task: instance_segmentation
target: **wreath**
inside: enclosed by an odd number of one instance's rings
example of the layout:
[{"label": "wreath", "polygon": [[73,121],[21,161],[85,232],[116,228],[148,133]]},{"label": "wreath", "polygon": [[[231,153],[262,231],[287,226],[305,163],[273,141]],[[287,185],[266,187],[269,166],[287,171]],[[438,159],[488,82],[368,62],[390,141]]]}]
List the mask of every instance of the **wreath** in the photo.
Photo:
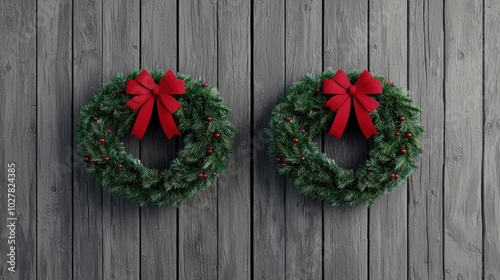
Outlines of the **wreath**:
[{"label": "wreath", "polygon": [[[335,73],[329,69],[320,75],[309,74],[300,81],[289,88],[286,94],[274,110],[267,131],[270,140],[268,153],[275,158],[277,169],[290,180],[300,193],[309,197],[323,200],[333,205],[349,205],[372,204],[375,199],[385,194],[403,182],[416,167],[415,160],[421,153],[419,137],[424,128],[418,123],[419,109],[412,105],[412,101],[405,89],[385,80],[382,76],[372,76],[368,71],[344,73],[341,69]],[[329,134],[340,138],[347,124],[352,106],[364,137],[369,138],[373,135],[373,147],[369,152],[369,158],[354,170],[341,168],[325,154],[321,153],[313,140],[313,136],[321,133],[330,125]]]},{"label": "wreath", "polygon": [[[140,73],[136,70],[127,76],[117,75],[110,83],[103,86],[97,91],[88,104],[82,107],[81,116],[77,124],[78,152],[85,162],[86,168],[110,193],[122,196],[142,206],[180,205],[184,201],[212,184],[227,165],[228,158],[231,154],[231,147],[235,128],[228,120],[230,110],[224,106],[217,89],[200,80],[183,75],[175,75],[170,69],[165,75],[160,70],[151,74],[144,70]],[[153,113],[155,102],[161,127],[169,139],[176,135],[184,135],[184,147],[178,153],[167,169],[161,171],[145,167],[140,160],[127,153],[121,138],[130,133],[142,139]]]}]

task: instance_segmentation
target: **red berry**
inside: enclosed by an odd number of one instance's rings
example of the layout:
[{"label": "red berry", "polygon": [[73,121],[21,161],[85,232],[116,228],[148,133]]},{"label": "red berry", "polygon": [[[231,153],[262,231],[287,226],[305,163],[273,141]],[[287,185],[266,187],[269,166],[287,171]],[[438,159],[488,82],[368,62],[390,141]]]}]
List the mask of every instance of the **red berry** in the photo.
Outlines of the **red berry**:
[{"label": "red berry", "polygon": [[395,83],[394,82],[390,82],[390,84],[393,88],[395,85]]},{"label": "red berry", "polygon": [[123,92],[123,89],[121,88],[118,90],[121,92]]},{"label": "red berry", "polygon": [[206,134],[206,132],[202,132],[202,135],[205,136]]},{"label": "red berry", "polygon": [[217,176],[217,172],[213,172],[212,174],[213,176]]},{"label": "red berry", "polygon": [[100,141],[100,143],[105,143],[106,142],[104,138],[102,138],[98,141]]},{"label": "red berry", "polygon": [[400,136],[401,133],[398,131],[394,134],[397,136]]},{"label": "red berry", "polygon": [[282,166],[284,168],[288,165],[286,163],[282,163],[281,167]]},{"label": "red berry", "polygon": [[281,158],[277,157],[276,156],[276,160],[275,158],[276,162],[281,162]]},{"label": "red berry", "polygon": [[206,179],[208,178],[208,175],[207,174],[203,174],[203,178]]},{"label": "red berry", "polygon": [[107,131],[108,133],[112,133],[112,130],[108,129]]},{"label": "red berry", "polygon": [[286,117],[285,120],[286,122],[290,122],[291,121],[291,117]]},{"label": "red berry", "polygon": [[89,157],[85,157],[83,158],[84,162],[88,162],[89,161]]},{"label": "red berry", "polygon": [[394,173],[390,175],[392,176],[391,177],[394,179],[398,179],[399,177],[399,175]]},{"label": "red berry", "polygon": [[208,149],[207,152],[208,154],[212,154],[213,152],[213,150],[212,149]]},{"label": "red berry", "polygon": [[90,167],[94,167],[94,163],[92,162],[88,165],[90,165]]},{"label": "red berry", "polygon": [[403,149],[400,150],[401,154],[406,154],[407,150],[403,148]]},{"label": "red berry", "polygon": [[201,178],[199,179],[203,178],[203,173],[199,173],[198,176],[198,178]]},{"label": "red berry", "polygon": [[208,85],[208,83],[207,82],[203,82],[202,86],[205,87],[209,86]]},{"label": "red berry", "polygon": [[403,117],[402,115],[399,119],[400,121],[404,121],[405,119],[404,115]]},{"label": "red berry", "polygon": [[320,92],[320,89],[318,88],[316,88],[315,91],[315,92],[319,93],[317,92]]},{"label": "red berry", "polygon": [[294,138],[293,137],[292,142],[297,143],[298,143],[299,139],[298,141],[298,138]]},{"label": "red berry", "polygon": [[106,161],[109,161],[110,160],[109,156],[107,156],[103,159]]},{"label": "red berry", "polygon": [[407,137],[405,138],[411,138],[412,136],[412,134],[411,133],[407,133],[405,136]]},{"label": "red berry", "polygon": [[305,161],[305,157],[303,156],[301,156],[300,159],[301,161]]},{"label": "red berry", "polygon": [[98,119],[99,118],[95,116],[91,119],[93,119],[93,121],[97,121]]},{"label": "red berry", "polygon": [[303,129],[301,131],[302,134],[306,133],[306,131],[307,130]]},{"label": "red berry", "polygon": [[121,169],[123,168],[123,165],[122,164],[118,164],[118,168]]},{"label": "red berry", "polygon": [[220,138],[221,135],[219,133],[215,133],[214,136],[216,138]]},{"label": "red berry", "polygon": [[210,122],[211,120],[212,122],[212,117],[208,116],[207,115],[206,120]]}]

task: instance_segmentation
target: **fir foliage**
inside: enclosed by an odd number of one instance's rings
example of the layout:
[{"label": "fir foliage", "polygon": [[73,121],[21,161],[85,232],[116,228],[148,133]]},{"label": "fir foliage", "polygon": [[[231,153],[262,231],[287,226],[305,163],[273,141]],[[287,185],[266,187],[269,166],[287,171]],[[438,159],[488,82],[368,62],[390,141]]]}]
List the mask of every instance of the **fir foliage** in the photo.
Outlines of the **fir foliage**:
[{"label": "fir foliage", "polygon": [[[352,170],[341,168],[325,154],[320,152],[312,137],[329,129],[336,114],[324,105],[329,97],[319,90],[324,80],[332,78],[335,72],[329,69],[319,75],[308,74],[299,82],[291,86],[281,101],[274,109],[267,131],[269,138],[269,154],[279,159],[276,163],[277,168],[303,195],[325,201],[333,205],[357,205],[364,204],[371,205],[375,199],[385,194],[403,182],[416,168],[415,160],[421,153],[420,138],[423,128],[418,122],[420,110],[412,105],[412,101],[404,88],[392,85],[381,76],[373,75],[382,82],[383,94],[369,96],[379,102],[380,106],[370,115],[378,133],[373,139],[374,146],[369,153],[369,158],[356,169]],[[353,85],[361,72],[351,72],[347,74]],[[292,138],[297,138],[299,142],[293,143]],[[404,116],[405,120],[400,122],[400,116]],[[399,151],[406,148],[405,155]],[[411,133],[411,137],[406,137],[406,133]],[[398,178],[393,178],[396,173]],[[287,121],[288,116],[291,120]],[[399,131],[400,135],[395,134]]]},{"label": "fir foliage", "polygon": [[[179,151],[176,158],[172,161],[167,169],[161,171],[145,167],[140,160],[127,153],[121,139],[130,132],[138,114],[125,105],[133,96],[124,93],[127,81],[138,77],[139,71],[134,71],[127,76],[118,75],[108,84],[100,88],[87,105],[83,106],[76,130],[80,156],[87,157],[86,167],[109,192],[126,198],[143,206],[156,206],[173,205],[178,206],[184,201],[212,184],[220,173],[226,169],[228,159],[232,151],[232,144],[235,128],[228,120],[230,111],[223,103],[216,88],[209,86],[203,86],[203,81],[180,74],[176,77],[185,80],[187,94],[174,96],[183,106],[173,114],[175,122],[181,133],[185,137],[183,149]],[[158,70],[151,75],[157,84],[163,76],[164,72]],[[220,133],[219,139],[214,137],[214,133]],[[210,154],[206,154],[209,149],[214,151]],[[211,116],[212,120],[208,121],[206,116]],[[207,174],[204,179],[200,174]],[[100,139],[106,139],[103,144]],[[110,157],[107,162],[104,157]]]}]

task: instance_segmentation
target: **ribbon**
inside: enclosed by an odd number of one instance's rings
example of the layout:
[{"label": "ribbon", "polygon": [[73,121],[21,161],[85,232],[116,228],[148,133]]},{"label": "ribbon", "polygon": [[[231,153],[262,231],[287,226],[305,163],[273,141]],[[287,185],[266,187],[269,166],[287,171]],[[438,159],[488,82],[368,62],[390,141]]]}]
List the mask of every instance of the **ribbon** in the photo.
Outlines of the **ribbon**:
[{"label": "ribbon", "polygon": [[135,111],[139,111],[138,115],[130,135],[134,135],[141,139],[144,135],[151,118],[155,101],[156,100],[159,118],[163,131],[170,140],[174,135],[181,135],[174,121],[172,114],[178,110],[182,105],[170,95],[179,94],[185,94],[185,82],[181,79],[177,79],[174,73],[170,70],[164,75],[159,84],[156,84],[150,74],[144,69],[135,80],[128,80],[126,87],[126,94],[136,95],[125,104]]},{"label": "ribbon", "polygon": [[350,83],[349,79],[344,71],[338,70],[332,79],[327,79],[323,81],[323,94],[335,94],[335,96],[329,99],[325,105],[329,107],[333,112],[337,111],[334,121],[328,134],[333,135],[339,139],[342,135],[347,124],[351,108],[351,102],[354,101],[354,107],[358,123],[364,135],[367,139],[372,135],[377,135],[378,133],[370,117],[369,113],[374,111],[380,104],[375,100],[366,95],[371,94],[382,94],[382,83],[377,79],[373,78],[371,74],[365,69],[361,74],[354,85]]}]

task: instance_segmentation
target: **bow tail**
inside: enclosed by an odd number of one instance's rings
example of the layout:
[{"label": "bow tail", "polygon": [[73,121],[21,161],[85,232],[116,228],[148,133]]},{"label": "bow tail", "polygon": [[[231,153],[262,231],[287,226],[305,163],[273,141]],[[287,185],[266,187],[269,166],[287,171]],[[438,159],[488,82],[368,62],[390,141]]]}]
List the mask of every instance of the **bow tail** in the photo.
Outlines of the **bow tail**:
[{"label": "bow tail", "polygon": [[357,119],[360,127],[364,135],[367,139],[372,135],[377,135],[378,133],[373,123],[369,114],[369,111],[356,99],[354,99],[354,106],[356,114]]},{"label": "bow tail", "polygon": [[164,102],[157,102],[158,113],[159,117],[160,123],[164,132],[170,140],[173,136],[177,135],[181,135],[176,125],[172,114],[168,109],[163,103]]},{"label": "bow tail", "polygon": [[155,100],[154,98],[150,98],[146,101],[145,101],[140,110],[136,119],[135,123],[131,132],[131,135],[136,135],[139,139],[143,140],[142,139],[148,126],[152,113],[154,105]]},{"label": "bow tail", "polygon": [[338,110],[337,112],[333,123],[328,134],[329,135],[334,135],[339,140],[344,131],[348,122],[351,106],[350,98],[349,97]]}]

